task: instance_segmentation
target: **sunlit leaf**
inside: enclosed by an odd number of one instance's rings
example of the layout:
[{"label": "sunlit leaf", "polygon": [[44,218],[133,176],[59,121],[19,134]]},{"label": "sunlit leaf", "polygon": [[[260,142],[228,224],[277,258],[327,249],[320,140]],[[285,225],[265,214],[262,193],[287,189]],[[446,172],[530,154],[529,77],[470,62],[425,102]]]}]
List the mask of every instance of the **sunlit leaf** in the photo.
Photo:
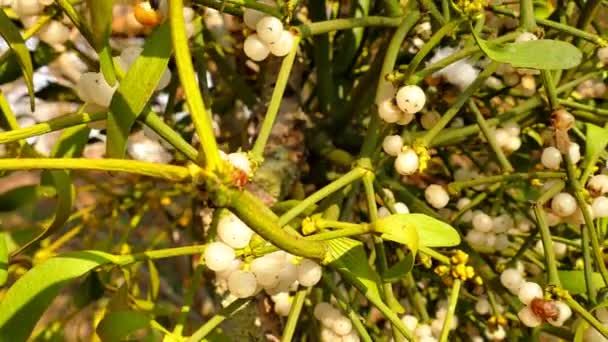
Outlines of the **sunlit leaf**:
[{"label": "sunlit leaf", "polygon": [[403,215],[393,215],[380,219],[373,224],[374,231],[381,233],[381,239],[393,241],[405,245],[415,253],[418,249],[419,245],[419,238],[416,226],[412,225]]},{"label": "sunlit leaf", "polygon": [[112,262],[114,256],[98,251],[81,251],[53,257],[38,265],[33,268],[15,282],[9,289],[0,303],[0,341],[25,341],[31,333],[36,323],[59,292],[67,283],[89,272],[95,268]]},{"label": "sunlit leaf", "polygon": [[30,96],[30,100],[31,110],[34,111],[35,101],[33,79],[33,66],[29,50],[27,48],[18,28],[13,23],[3,10],[0,10],[0,34],[8,44],[11,50],[16,57],[22,71],[28,92]]},{"label": "sunlit leaf", "polygon": [[107,124],[107,153],[109,158],[121,158],[125,156],[127,139],[134,123],[153,94],[168,64],[172,49],[169,23],[165,23],[157,28],[147,39],[141,54],[129,69],[112,99]]},{"label": "sunlit leaf", "polygon": [[582,59],[582,53],[577,47],[567,42],[563,41],[544,39],[521,42],[499,44],[481,39],[474,30],[471,30],[478,45],[485,55],[497,62],[510,64],[514,67],[519,68],[528,68],[546,70],[568,69],[576,66],[580,64]]},{"label": "sunlit leaf", "polygon": [[119,341],[136,331],[147,327],[151,319],[148,315],[135,311],[112,311],[105,314],[104,318],[100,322],[96,329],[96,331],[101,340],[110,342]]},{"label": "sunlit leaf", "polygon": [[[559,270],[558,272],[560,281],[563,288],[567,290],[572,294],[582,294],[586,293],[585,278],[583,271],[573,270]],[[601,288],[605,286],[602,276],[599,273],[595,272],[592,275],[592,281],[596,289],[597,288]]]},{"label": "sunlit leaf", "polygon": [[455,246],[460,243],[460,237],[457,231],[447,223],[427,215],[414,213],[415,214],[398,214],[389,216],[378,220],[375,224],[375,230],[384,234],[390,234],[391,240],[399,242],[397,239],[401,239],[406,242],[415,240],[414,236],[409,229],[413,228],[417,232],[418,242],[419,246],[432,247],[444,247]]}]

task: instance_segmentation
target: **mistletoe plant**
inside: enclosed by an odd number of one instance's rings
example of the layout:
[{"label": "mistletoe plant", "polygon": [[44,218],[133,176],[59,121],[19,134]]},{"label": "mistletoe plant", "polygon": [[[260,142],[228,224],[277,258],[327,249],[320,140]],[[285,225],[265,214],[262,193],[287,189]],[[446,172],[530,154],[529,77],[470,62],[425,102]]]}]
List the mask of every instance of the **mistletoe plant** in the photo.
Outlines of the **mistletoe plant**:
[{"label": "mistletoe plant", "polygon": [[0,32],[7,45],[0,58],[0,94],[3,191],[0,196],[0,341],[63,340],[240,341],[244,340],[319,341],[503,341],[529,337],[589,341],[608,339],[607,271],[603,249],[608,221],[606,159],[608,103],[605,82],[608,53],[604,3],[595,0],[562,2],[404,1],[191,0],[141,1],[0,0]]}]

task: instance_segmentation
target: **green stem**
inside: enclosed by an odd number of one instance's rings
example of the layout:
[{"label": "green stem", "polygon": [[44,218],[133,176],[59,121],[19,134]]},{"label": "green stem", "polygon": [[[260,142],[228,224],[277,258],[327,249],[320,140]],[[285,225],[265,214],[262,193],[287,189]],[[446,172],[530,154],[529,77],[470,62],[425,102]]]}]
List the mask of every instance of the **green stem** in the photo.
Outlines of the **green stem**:
[{"label": "green stem", "polygon": [[529,32],[534,32],[537,28],[534,13],[533,0],[520,0],[520,27]]},{"label": "green stem", "polygon": [[451,261],[450,261],[449,257],[445,256],[442,254],[428,247],[424,246],[420,246],[419,249],[420,252],[427,255],[436,260],[446,265],[451,265]]},{"label": "green stem", "polygon": [[346,30],[361,27],[397,27],[404,20],[400,17],[369,16],[367,17],[358,18],[338,19],[321,21],[303,24],[296,27],[300,32],[303,39],[315,35],[324,34],[340,30]]},{"label": "green stem", "polygon": [[539,229],[540,231],[543,244],[545,261],[545,268],[548,272],[548,276],[547,283],[553,285],[560,286],[560,281],[559,276],[557,271],[557,267],[550,230],[547,224],[545,214],[542,206],[537,203],[533,207]]},{"label": "green stem", "polygon": [[0,132],[0,144],[8,143],[35,136],[41,135],[66,128],[86,123],[103,120],[107,117],[107,112],[102,112],[100,113],[94,113],[90,114],[86,113],[79,113],[71,114],[59,117],[40,123],[28,127],[11,130],[10,131]]},{"label": "green stem", "polygon": [[279,218],[256,197],[247,191],[242,191],[238,189],[226,189],[218,197],[229,202],[227,203],[219,203],[227,206],[242,220],[252,229],[263,238],[275,246],[292,254],[322,261],[326,256],[327,248],[325,243],[321,241],[314,241],[302,238],[291,234],[282,228]]},{"label": "green stem", "polygon": [[471,98],[469,101],[469,108],[475,115],[476,120],[481,130],[489,144],[496,156],[496,157],[500,164],[503,171],[506,172],[513,172],[514,169],[502,150],[498,145],[496,138],[486,121],[473,100]]},{"label": "green stem", "polygon": [[[369,218],[372,226],[378,220],[377,209],[375,198],[375,192],[373,186],[374,175],[370,172],[363,177],[363,182],[367,203]],[[377,254],[377,264],[380,274],[385,274],[388,269],[388,264],[386,250],[384,244],[383,239],[377,236],[374,236],[374,248]],[[382,284],[385,299],[392,311],[403,314],[404,310],[395,297],[391,282],[386,282]]]},{"label": "green stem", "polygon": [[327,220],[322,218],[318,218],[314,220],[315,225],[319,228],[327,228],[350,229],[360,229],[367,230],[367,223],[356,223],[339,221],[331,220]]},{"label": "green stem", "polygon": [[132,160],[116,159],[96,159],[74,158],[8,158],[6,159],[0,159],[0,170],[38,170],[42,169],[57,170],[79,170],[102,171],[125,172],[158,178],[163,178],[170,181],[180,182],[189,180],[192,176],[189,169],[185,167]]},{"label": "green stem", "polygon": [[201,142],[205,158],[205,163],[209,170],[214,171],[220,168],[221,160],[218,147],[216,143],[211,121],[212,119],[210,114],[207,110],[204,103],[195,78],[195,73],[192,62],[192,57],[188,46],[188,42],[183,11],[183,0],[173,0],[169,2],[170,8],[170,18],[171,34],[177,67],[180,80],[184,89],[186,99],[197,134]]},{"label": "green stem", "polygon": [[283,331],[281,342],[290,342],[293,340],[293,336],[299,320],[304,302],[308,294],[308,289],[304,288],[297,291],[293,299],[288,317],[287,322]]},{"label": "green stem", "polygon": [[294,63],[298,48],[299,42],[299,38],[295,38],[291,52],[283,59],[269,105],[257,138],[251,152],[255,160],[263,160],[264,149],[271,133],[271,131],[279,110],[290,74]]},{"label": "green stem", "polygon": [[452,320],[454,316],[458,300],[458,296],[460,291],[461,285],[461,279],[455,279],[453,284],[447,313],[444,322],[439,340],[439,342],[446,342],[448,339],[449,331],[451,330]]},{"label": "green stem", "polygon": [[596,298],[597,290],[593,281],[593,273],[592,258],[589,243],[590,245],[589,231],[583,228],[581,236],[581,244],[583,259],[583,269],[585,281],[585,285],[588,297],[591,303],[595,304]]},{"label": "green stem", "polygon": [[278,222],[279,226],[283,226],[306,210],[309,206],[314,204],[347,185],[363,177],[368,171],[359,167],[355,167],[354,169],[312,194],[292,208],[289,211],[282,215]]},{"label": "green stem", "polygon": [[432,141],[441,131],[457,114],[465,103],[481,85],[485,82],[488,77],[492,75],[497,68],[499,63],[492,61],[479,75],[460,95],[455,102],[432,128],[421,138],[421,142],[428,147]]},{"label": "green stem", "polygon": [[440,26],[444,26],[446,24],[446,20],[436,6],[434,1],[432,0],[419,0],[421,7],[422,7],[429,11],[430,16],[436,21],[438,22]]},{"label": "green stem", "polygon": [[334,239],[344,237],[357,236],[369,233],[371,233],[370,228],[371,226],[362,224],[355,227],[346,228],[330,231],[319,233],[305,237],[306,240],[322,241]]},{"label": "green stem", "polygon": [[184,296],[184,301],[181,307],[179,316],[178,317],[176,325],[173,331],[173,335],[177,336],[182,337],[184,326],[186,322],[188,315],[191,310],[195,295],[199,288],[201,279],[204,269],[203,265],[197,264],[193,274],[187,291]]},{"label": "green stem", "polygon": [[184,140],[182,136],[168,125],[155,113],[151,111],[149,111],[137,119],[142,121],[157,134],[169,143],[177,150],[185,155],[190,160],[193,162],[198,162],[198,154],[197,150]]},{"label": "green stem", "polygon": [[448,184],[448,189],[450,193],[457,193],[466,188],[487,184],[509,182],[519,180],[542,179],[562,179],[566,174],[562,172],[542,171],[537,172],[523,173],[516,173],[483,177],[470,180],[452,182]]},{"label": "green stem", "polygon": [[546,70],[541,70],[541,75],[546,93],[548,98],[549,104],[552,110],[556,109],[559,103],[558,96],[557,98],[557,93],[551,72],[552,71]]},{"label": "green stem", "polygon": [[231,317],[235,313],[239,310],[251,300],[247,298],[242,298],[236,300],[222,310],[219,314],[215,315],[204,324],[198,329],[188,338],[187,342],[200,342],[220,324],[225,320]]},{"label": "green stem", "polygon": [[397,17],[403,15],[403,9],[401,8],[400,1],[398,0],[382,0],[382,4],[386,12],[386,14],[392,17]]},{"label": "green stem", "polygon": [[578,17],[577,27],[582,30],[585,31],[591,22],[596,16],[598,10],[602,3],[602,0],[588,0],[583,7],[579,19]]},{"label": "green stem", "polygon": [[[566,99],[558,99],[559,103],[560,104],[571,108],[583,110],[602,116],[604,116],[608,118],[608,109],[600,108],[594,105],[589,105],[583,104],[573,101]],[[603,118],[601,119],[605,119],[607,118]]]},{"label": "green stem", "polygon": [[205,245],[194,245],[188,246],[147,251],[126,255],[115,255],[114,263],[120,266],[125,266],[136,262],[168,258],[180,256],[202,254],[207,246]]}]

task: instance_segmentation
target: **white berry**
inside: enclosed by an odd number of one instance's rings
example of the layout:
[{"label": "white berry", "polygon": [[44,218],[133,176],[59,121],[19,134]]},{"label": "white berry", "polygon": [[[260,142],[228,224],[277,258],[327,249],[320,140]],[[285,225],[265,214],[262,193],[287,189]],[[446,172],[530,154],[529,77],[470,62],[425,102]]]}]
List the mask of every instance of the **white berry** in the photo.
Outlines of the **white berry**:
[{"label": "white berry", "polygon": [[441,118],[440,114],[434,111],[428,111],[423,114],[420,119],[420,122],[423,128],[428,130],[432,128]]},{"label": "white berry", "polygon": [[82,74],[76,86],[76,90],[83,101],[93,103],[106,108],[110,106],[112,98],[117,86],[111,87],[106,81],[101,73],[87,72]]},{"label": "white berry", "polygon": [[271,288],[276,286],[279,282],[279,274],[285,262],[283,255],[278,252],[274,252],[253,260],[251,263],[251,270],[254,274],[259,284],[264,287]]},{"label": "white berry", "polygon": [[252,272],[247,271],[237,270],[230,275],[228,279],[228,287],[231,294],[239,298],[246,298],[251,296],[255,294],[257,286],[257,282],[255,277]]},{"label": "white berry", "polygon": [[539,284],[532,282],[525,282],[520,288],[518,292],[518,296],[521,302],[526,305],[529,305],[533,299],[538,298],[543,298],[543,291]]},{"label": "white berry", "polygon": [[253,34],[248,36],[245,40],[244,45],[244,51],[248,58],[254,61],[261,61],[267,58],[270,53],[269,47],[259,38],[257,34]]},{"label": "white berry", "polygon": [[487,298],[483,297],[482,297],[477,300],[477,301],[475,305],[475,310],[478,314],[485,315],[489,313],[490,313],[491,307],[489,302]]},{"label": "white berry", "polygon": [[401,319],[401,320],[406,327],[407,328],[411,331],[414,331],[418,323],[418,319],[414,316],[410,315],[404,315]]},{"label": "white berry", "polygon": [[221,271],[226,269],[231,266],[232,263],[235,258],[235,253],[233,249],[227,245],[221,242],[214,242],[209,244],[205,250],[204,255],[205,264],[206,264],[208,268],[214,271]]},{"label": "white berry", "polygon": [[423,90],[419,86],[415,85],[409,85],[400,88],[397,92],[396,97],[396,101],[399,108],[404,112],[413,114],[419,112],[423,108],[426,101],[426,96]]},{"label": "white berry", "polygon": [[560,301],[557,301],[553,303],[557,308],[559,312],[558,317],[555,319],[547,318],[547,321],[551,324],[558,327],[562,326],[565,321],[569,319],[572,315],[572,311],[570,307],[565,303]]},{"label": "white berry", "polygon": [[317,284],[321,278],[322,274],[322,267],[315,262],[309,259],[303,259],[297,266],[297,280],[302,286],[309,287],[313,286]]},{"label": "white berry", "polygon": [[333,321],[332,327],[334,332],[339,335],[342,336],[349,334],[352,330],[352,323],[349,318],[348,318],[344,316],[340,316]]},{"label": "white berry", "polygon": [[294,39],[293,35],[290,31],[286,30],[281,33],[281,36],[277,42],[269,44],[270,52],[274,55],[278,57],[284,56],[288,54],[293,50],[294,46]]},{"label": "white berry", "polygon": [[587,188],[591,193],[593,196],[597,196],[602,195],[608,192],[608,175],[600,174],[599,175],[595,175],[591,177],[587,183]]},{"label": "white berry", "polygon": [[48,44],[53,45],[62,44],[66,42],[70,37],[70,29],[65,25],[58,21],[52,20],[39,31],[38,35],[40,39]]},{"label": "white berry", "polygon": [[396,202],[394,205],[395,212],[398,214],[406,214],[410,213],[409,209],[405,203],[401,202]]},{"label": "white berry", "polygon": [[384,138],[382,146],[384,152],[391,156],[397,156],[401,150],[403,146],[403,141],[400,135],[389,135]]},{"label": "white berry", "polygon": [[528,41],[537,40],[538,38],[535,34],[528,32],[523,32],[516,38],[515,42],[524,42]]},{"label": "white berry", "polygon": [[261,40],[267,44],[271,44],[276,43],[280,40],[283,29],[283,24],[278,18],[270,16],[266,16],[260,19],[256,25],[257,34]]},{"label": "white berry", "polygon": [[608,64],[608,47],[603,47],[597,50],[597,56],[601,63]]},{"label": "white berry", "polygon": [[37,0],[13,0],[12,6],[12,10],[21,18],[37,15],[41,13],[44,9],[44,6]]},{"label": "white berry", "polygon": [[398,121],[402,118],[403,112],[397,106],[392,99],[387,99],[378,103],[378,113],[381,119],[388,123],[394,123]]},{"label": "white berry", "polygon": [[577,164],[580,160],[581,159],[580,146],[579,144],[573,142],[569,145],[568,149],[568,153],[571,160],[573,164]]},{"label": "white berry", "polygon": [[591,205],[593,214],[594,218],[608,217],[608,198],[603,196],[599,197],[595,197]]},{"label": "white berry", "polygon": [[314,317],[321,321],[328,317],[332,316],[339,315],[339,311],[336,309],[330,304],[326,302],[321,302],[317,304],[316,304],[314,308],[313,313]]},{"label": "white berry", "polygon": [[415,151],[411,149],[402,152],[398,154],[395,160],[394,165],[395,169],[399,174],[404,175],[409,175],[413,174],[418,170],[419,164],[419,159]]},{"label": "white berry", "polygon": [[474,213],[472,220],[473,229],[483,232],[487,233],[492,231],[494,227],[493,228],[494,223],[491,217],[488,215],[480,211],[478,211]]},{"label": "white berry", "polygon": [[449,195],[445,189],[441,185],[435,184],[430,184],[425,190],[425,198],[428,203],[432,206],[437,209],[445,207],[449,201]]},{"label": "white berry", "polygon": [[508,289],[513,293],[518,293],[520,289],[524,283],[524,279],[518,269],[510,268],[503,271],[500,276],[500,280],[503,286],[504,286]]},{"label": "white berry", "polygon": [[561,217],[566,217],[572,215],[576,211],[577,207],[576,199],[568,193],[563,192],[554,196],[551,202],[551,208],[553,212],[557,215]]},{"label": "white berry", "polygon": [[548,147],[543,150],[541,157],[541,162],[544,167],[551,169],[559,169],[560,164],[562,160],[562,156],[559,150],[555,147]]},{"label": "white berry", "polygon": [[220,239],[229,246],[235,249],[240,249],[246,247],[249,243],[254,232],[242,221],[237,216],[232,213],[230,213],[221,217],[218,222],[217,228],[217,232]]},{"label": "white berry", "polygon": [[529,306],[525,306],[525,307],[521,309],[518,313],[518,317],[523,324],[529,327],[536,327],[542,324],[542,319],[535,314]]}]

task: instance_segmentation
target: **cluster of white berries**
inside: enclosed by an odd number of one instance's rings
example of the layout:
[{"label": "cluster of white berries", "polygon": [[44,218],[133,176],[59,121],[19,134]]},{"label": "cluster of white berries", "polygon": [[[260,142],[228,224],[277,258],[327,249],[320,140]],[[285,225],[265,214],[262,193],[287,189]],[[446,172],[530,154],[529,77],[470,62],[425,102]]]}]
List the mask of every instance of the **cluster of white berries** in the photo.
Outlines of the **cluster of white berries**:
[{"label": "cluster of white berries", "polygon": [[544,299],[544,292],[540,285],[534,282],[530,282],[525,280],[520,270],[512,268],[503,271],[500,276],[500,281],[508,290],[517,295],[520,301],[526,306],[519,311],[518,316],[521,322],[528,327],[537,327],[545,321],[553,325],[558,327],[562,326],[564,322],[570,318],[572,314],[570,307],[566,303],[556,300],[550,300]]},{"label": "cluster of white berries", "polygon": [[[473,65],[468,59],[461,59],[434,73],[433,77],[443,77],[447,82],[456,86],[462,90],[469,86],[479,75],[480,70]],[[461,48],[447,47],[437,48],[433,56],[426,64],[429,65],[436,63],[453,54],[459,51]]]},{"label": "cluster of white berries", "polygon": [[[250,28],[256,30],[256,33],[249,35],[244,42],[244,53],[252,60],[257,61],[261,61],[267,58],[271,53],[276,56],[281,57],[287,55],[294,47],[294,36],[289,30],[285,30],[280,19],[265,14],[259,11],[248,8],[246,8],[243,15],[244,23]],[[268,4],[274,3],[264,2]]]},{"label": "cluster of white berries", "polygon": [[[447,313],[447,302],[443,301],[438,302],[438,309],[436,310],[435,317],[431,320],[430,324],[421,323],[414,315],[404,315],[401,320],[407,328],[415,334],[419,341],[430,342],[436,342],[441,334]],[[458,326],[458,317],[453,315],[450,326],[450,330],[455,330]]]},{"label": "cluster of white berries", "polygon": [[[91,106],[86,110],[95,111],[103,110],[109,107],[114,93],[118,87],[118,83],[112,87],[107,82],[101,72],[84,72],[81,76],[75,87],[76,92],[82,100]],[[131,46],[124,49],[119,56],[115,57],[115,63],[121,68],[123,72],[127,72],[136,59],[142,53],[143,48],[136,46]],[[156,90],[161,90],[167,86],[171,79],[171,71],[167,69],[163,72]]]},{"label": "cluster of white berries", "polygon": [[[26,28],[33,26],[37,20],[39,15],[43,13],[45,7],[50,5],[55,1],[51,0],[13,0],[10,5],[14,13],[19,17]],[[37,32],[37,36],[43,41],[50,45],[58,47],[66,42],[70,37],[71,29],[66,24],[61,21],[55,20],[51,20]],[[8,5],[6,2],[2,5]]]},{"label": "cluster of white berries", "polygon": [[378,90],[375,102],[378,108],[378,114],[383,120],[389,123],[396,123],[400,125],[408,125],[413,119],[415,114],[422,110],[426,101],[426,96],[423,90],[418,85],[407,85],[400,88],[396,91],[391,82],[382,80]]},{"label": "cluster of white berries", "polygon": [[322,326],[320,336],[322,342],[356,342],[360,340],[359,336],[353,328],[352,323],[349,318],[344,315],[336,308],[332,304],[325,302],[321,302],[315,305],[313,313],[315,318],[321,322]]},{"label": "cluster of white berries", "polygon": [[589,192],[593,197],[591,204],[591,210],[593,217],[597,218],[608,217],[608,199],[605,195],[608,191],[608,175],[600,174],[591,177],[587,184],[587,188]]},{"label": "cluster of white berries", "polygon": [[[550,146],[543,149],[541,156],[541,163],[545,168],[550,169],[559,169],[563,159],[562,154],[557,147]],[[581,146],[574,142],[571,142],[568,148],[568,152],[569,156],[574,164],[578,163],[581,158],[580,147]]]},{"label": "cluster of white berries", "polygon": [[257,258],[245,265],[244,261],[236,257],[235,250],[242,249],[249,245],[254,233],[249,227],[234,214],[229,213],[219,218],[217,225],[217,234],[220,241],[210,243],[205,250],[204,259],[208,268],[216,272],[217,279],[220,285],[225,285],[231,294],[237,298],[246,298],[254,295],[263,289],[272,297],[276,304],[275,311],[282,315],[287,315],[290,307],[289,291],[296,290],[298,285],[309,287],[316,285],[322,275],[322,267],[313,261],[308,259],[301,260],[283,251],[276,251]]},{"label": "cluster of white berries", "polygon": [[411,175],[417,172],[419,165],[419,158],[416,152],[411,147],[404,147],[402,138],[398,135],[389,135],[384,138],[382,145],[384,152],[391,156],[395,157],[394,166],[396,172],[402,175]]},{"label": "cluster of white berries", "polygon": [[517,150],[521,147],[522,143],[520,136],[521,129],[517,123],[512,122],[504,125],[500,128],[495,129],[494,133],[495,139],[499,147],[504,151],[508,153],[511,153]]},{"label": "cluster of white berries", "polygon": [[[405,203],[401,202],[396,202],[395,204],[394,202],[394,207],[396,214],[406,214],[410,213],[409,209]],[[384,206],[378,208],[378,213],[377,213],[379,218],[382,218],[390,216],[391,214],[388,208]]]},{"label": "cluster of white berries", "polygon": [[501,251],[506,249],[509,245],[508,232],[515,227],[515,223],[512,217],[508,214],[504,214],[494,217],[492,217],[480,210],[472,212],[471,217],[470,217],[473,229],[468,232],[465,238],[472,247],[481,251],[491,252],[496,250]]}]

